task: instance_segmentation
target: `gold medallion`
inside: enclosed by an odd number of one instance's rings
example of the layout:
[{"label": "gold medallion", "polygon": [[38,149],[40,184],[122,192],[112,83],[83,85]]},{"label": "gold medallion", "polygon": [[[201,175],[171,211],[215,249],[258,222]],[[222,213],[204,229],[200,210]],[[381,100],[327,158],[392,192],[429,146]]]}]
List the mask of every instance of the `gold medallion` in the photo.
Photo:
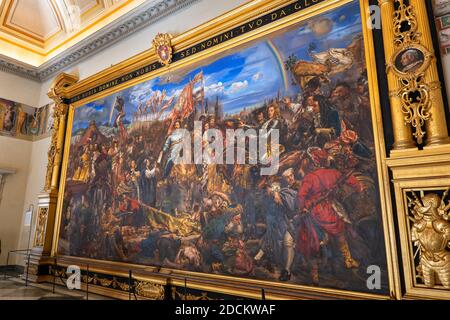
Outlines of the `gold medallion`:
[{"label": "gold medallion", "polygon": [[166,33],[163,34],[159,32],[153,41],[153,46],[158,57],[160,63],[164,66],[168,66],[172,61],[172,54],[173,52],[171,42],[172,37],[170,34]]}]

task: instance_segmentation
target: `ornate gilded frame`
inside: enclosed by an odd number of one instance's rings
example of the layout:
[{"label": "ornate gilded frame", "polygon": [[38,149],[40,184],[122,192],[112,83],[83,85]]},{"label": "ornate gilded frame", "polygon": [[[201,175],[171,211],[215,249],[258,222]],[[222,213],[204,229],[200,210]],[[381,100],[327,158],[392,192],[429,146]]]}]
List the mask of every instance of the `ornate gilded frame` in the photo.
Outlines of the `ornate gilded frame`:
[{"label": "ornate gilded frame", "polygon": [[447,144],[444,148],[435,150],[423,150],[423,158],[416,155],[406,155],[401,158],[396,156],[386,161],[392,173],[392,180],[396,197],[397,216],[398,226],[401,231],[398,236],[400,243],[403,272],[404,291],[403,298],[408,299],[450,299],[450,292],[441,285],[436,285],[430,288],[417,279],[418,272],[417,271],[418,262],[415,256],[417,253],[412,236],[412,223],[410,218],[412,208],[409,204],[412,192],[414,192],[418,195],[422,193],[426,194],[435,193],[441,196],[444,191],[450,186],[450,149]]},{"label": "ornate gilded frame", "polygon": [[[380,299],[399,298],[401,294],[392,209],[388,169],[385,162],[386,154],[378,88],[377,69],[372,32],[366,23],[362,23],[370,96],[374,132],[383,226],[386,251],[389,286],[390,295],[382,295],[288,284],[218,275],[207,274],[162,268],[57,255],[57,248],[62,209],[73,117],[75,108],[168,72],[185,66],[241,44],[248,42],[334,8],[347,4],[353,0],[308,0],[296,1],[274,0],[255,0],[172,39],[174,58],[169,66],[161,66],[156,50],[148,50],[86,79],[79,82],[74,81],[58,87],[57,102],[63,106],[68,106],[67,121],[56,212],[52,238],[51,255],[57,258],[58,265],[65,266],[74,264],[83,267],[89,264],[89,270],[94,273],[98,273],[126,278],[131,268],[136,279],[162,285],[169,280],[174,286],[182,286],[186,284],[189,288],[251,298],[260,298],[261,289],[265,289],[265,295],[267,299],[318,298]],[[258,23],[258,18],[275,12],[277,16],[272,23],[263,24],[238,36],[229,36],[226,41],[218,41],[224,39],[224,30],[236,30],[251,21]],[[365,22],[370,21],[369,0],[358,0],[361,8],[361,20]],[[193,47],[202,42],[207,44],[211,41],[214,45],[194,53]],[[50,177],[47,190],[51,191],[57,184]],[[289,5],[292,12],[283,11]]]}]

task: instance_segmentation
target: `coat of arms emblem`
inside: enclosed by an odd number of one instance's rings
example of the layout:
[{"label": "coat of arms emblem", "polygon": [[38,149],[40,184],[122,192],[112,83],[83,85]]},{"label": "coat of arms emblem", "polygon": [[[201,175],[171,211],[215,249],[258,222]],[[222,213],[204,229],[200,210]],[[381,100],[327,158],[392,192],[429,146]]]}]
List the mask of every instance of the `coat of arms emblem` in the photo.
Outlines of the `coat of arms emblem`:
[{"label": "coat of arms emblem", "polygon": [[159,33],[155,38],[153,41],[153,45],[156,53],[158,57],[160,63],[164,66],[166,66],[170,64],[172,60],[172,54],[173,52],[171,42],[172,37],[171,35],[167,33],[163,34]]}]

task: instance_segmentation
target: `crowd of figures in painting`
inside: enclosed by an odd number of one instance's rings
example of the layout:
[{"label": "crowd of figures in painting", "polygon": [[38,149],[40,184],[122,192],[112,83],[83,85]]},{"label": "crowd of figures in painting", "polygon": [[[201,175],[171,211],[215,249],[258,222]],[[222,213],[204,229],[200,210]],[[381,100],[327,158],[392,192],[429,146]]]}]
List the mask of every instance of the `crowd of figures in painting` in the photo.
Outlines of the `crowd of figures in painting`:
[{"label": "crowd of figures in painting", "polygon": [[[370,100],[361,23],[358,3],[352,3],[273,35],[178,71],[129,88],[111,96],[75,109],[65,186],[58,254],[139,264],[281,282],[366,291],[367,265],[377,265],[385,272],[385,249],[382,225]],[[173,159],[180,142],[177,127],[192,130],[194,121],[201,121],[203,131],[213,128],[224,132],[228,129],[279,129],[279,169],[275,175],[260,176],[260,164],[174,164]],[[382,292],[387,290],[387,273],[382,271]],[[210,141],[206,139],[202,144],[207,153]],[[220,157],[211,150],[210,157]]]}]

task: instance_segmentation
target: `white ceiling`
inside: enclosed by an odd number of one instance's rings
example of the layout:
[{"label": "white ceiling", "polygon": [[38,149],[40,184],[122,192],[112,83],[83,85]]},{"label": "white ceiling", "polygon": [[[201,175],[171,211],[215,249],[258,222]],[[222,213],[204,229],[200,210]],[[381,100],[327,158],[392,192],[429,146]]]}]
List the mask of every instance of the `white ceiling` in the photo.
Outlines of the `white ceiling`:
[{"label": "white ceiling", "polygon": [[201,0],[0,0],[0,71],[14,74],[37,81],[45,81],[63,70],[125,38],[163,17],[173,14],[179,10],[192,5]]},{"label": "white ceiling", "polygon": [[37,67],[76,44],[145,2],[153,2],[144,0],[0,0],[0,55],[4,55],[30,65]]},{"label": "white ceiling", "polygon": [[5,20],[8,26],[17,28],[25,34],[29,33],[38,37],[43,40],[47,39],[52,35],[61,30],[61,27],[56,14],[49,1],[30,0],[13,1],[11,10]]}]

